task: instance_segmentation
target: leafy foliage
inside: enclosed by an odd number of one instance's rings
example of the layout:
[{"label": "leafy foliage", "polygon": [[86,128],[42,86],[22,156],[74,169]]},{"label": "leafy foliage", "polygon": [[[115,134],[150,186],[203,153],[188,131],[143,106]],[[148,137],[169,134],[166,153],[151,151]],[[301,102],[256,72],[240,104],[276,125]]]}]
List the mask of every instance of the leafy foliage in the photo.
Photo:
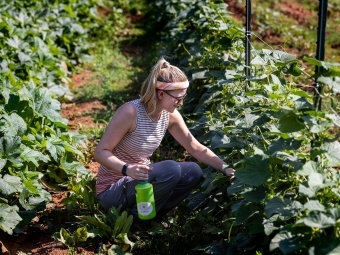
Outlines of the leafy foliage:
[{"label": "leafy foliage", "polygon": [[[0,4],[1,13],[0,18],[0,35],[3,39],[0,44],[0,71],[0,138],[0,168],[1,172],[0,183],[1,204],[2,209],[0,215],[1,222],[0,228],[10,234],[22,231],[38,211],[43,210],[47,202],[51,200],[51,196],[45,184],[64,184],[69,178],[89,173],[82,162],[84,158],[82,150],[86,145],[86,136],[70,132],[66,120],[60,116],[60,100],[69,100],[71,96],[66,82],[67,76],[66,70],[61,65],[62,61],[74,64],[80,63],[87,59],[86,31],[91,28],[92,21],[98,19],[95,2],[87,1],[67,1],[63,2],[55,1],[11,1],[11,3],[4,2]],[[5,220],[8,213],[12,214],[11,221]]]},{"label": "leafy foliage", "polygon": [[[169,20],[165,34],[172,37],[173,47],[167,49],[189,75],[191,82],[189,93],[183,111],[191,120],[191,129],[200,141],[207,144],[236,169],[236,178],[229,184],[227,177],[222,177],[210,168],[206,169],[205,180],[198,191],[188,198],[187,205],[188,209],[208,212],[205,222],[210,222],[209,215],[214,214],[217,218],[215,222],[209,225],[219,234],[222,241],[217,245],[198,246],[195,250],[210,254],[276,254],[280,252],[284,254],[329,254],[339,248],[337,243],[338,229],[339,192],[338,171],[340,163],[336,149],[339,145],[339,136],[332,130],[339,128],[339,117],[336,113],[338,80],[337,63],[329,63],[306,58],[307,62],[323,67],[318,79],[326,91],[321,97],[332,98],[333,103],[321,112],[314,107],[312,95],[301,88],[303,85],[294,82],[295,78],[304,74],[296,56],[281,51],[264,49],[260,50],[252,49],[251,76],[245,76],[244,53],[244,36],[241,30],[233,26],[225,10],[226,5],[219,1],[191,1],[166,3],[156,0],[157,6],[163,6],[164,16]],[[190,229],[197,225],[194,217],[185,223],[187,232],[183,235],[190,236]],[[226,228],[220,223],[234,219],[234,226]],[[325,248],[325,235],[329,241],[329,245]],[[227,192],[229,196],[220,195]]]}]

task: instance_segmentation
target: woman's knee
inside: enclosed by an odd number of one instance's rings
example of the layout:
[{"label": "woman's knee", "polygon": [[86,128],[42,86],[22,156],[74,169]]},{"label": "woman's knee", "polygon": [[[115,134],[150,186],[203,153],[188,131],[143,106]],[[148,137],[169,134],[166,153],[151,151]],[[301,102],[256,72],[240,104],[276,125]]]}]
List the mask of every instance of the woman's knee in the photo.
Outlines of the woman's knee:
[{"label": "woman's knee", "polygon": [[198,180],[199,179],[203,176],[203,172],[201,168],[197,163],[193,162],[191,162],[192,173],[191,174],[195,176]]},{"label": "woman's knee", "polygon": [[169,181],[177,183],[180,180],[181,176],[181,168],[178,162],[177,162],[173,160],[166,160],[164,161],[154,164],[151,176],[153,176],[154,180],[163,181]]},{"label": "woman's knee", "polygon": [[165,161],[166,165],[166,169],[172,176],[175,180],[179,180],[181,177],[181,168],[177,161],[171,160],[167,160]]}]

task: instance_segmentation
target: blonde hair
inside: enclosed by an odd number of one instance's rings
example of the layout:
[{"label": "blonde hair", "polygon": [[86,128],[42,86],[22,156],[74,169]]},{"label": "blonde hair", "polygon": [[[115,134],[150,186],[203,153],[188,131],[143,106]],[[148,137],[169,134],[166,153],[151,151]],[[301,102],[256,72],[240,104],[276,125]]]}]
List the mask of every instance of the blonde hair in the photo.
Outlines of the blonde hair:
[{"label": "blonde hair", "polygon": [[145,81],[144,81],[140,92],[141,96],[141,101],[145,106],[149,115],[153,114],[156,108],[157,100],[157,94],[156,87],[157,81],[170,83],[177,82],[183,82],[187,80],[187,77],[184,72],[177,67],[169,64],[162,56],[152,68],[148,76]]}]

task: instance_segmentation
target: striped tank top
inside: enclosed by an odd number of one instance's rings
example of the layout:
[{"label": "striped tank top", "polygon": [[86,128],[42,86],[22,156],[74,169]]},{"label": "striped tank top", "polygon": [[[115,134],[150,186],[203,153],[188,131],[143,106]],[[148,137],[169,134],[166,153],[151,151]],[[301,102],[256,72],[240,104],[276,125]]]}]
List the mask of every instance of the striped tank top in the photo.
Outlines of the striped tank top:
[{"label": "striped tank top", "polygon": [[[159,146],[164,136],[169,124],[169,113],[165,111],[162,111],[160,119],[157,121],[152,120],[148,115],[144,105],[141,103],[140,98],[126,103],[130,103],[135,106],[137,111],[136,126],[134,130],[126,134],[113,150],[112,152],[114,156],[127,163],[150,164],[150,158],[153,153]],[[96,184],[96,193],[98,194],[109,188],[113,184],[124,176],[123,175],[112,170],[108,169],[101,165],[98,172]]]}]

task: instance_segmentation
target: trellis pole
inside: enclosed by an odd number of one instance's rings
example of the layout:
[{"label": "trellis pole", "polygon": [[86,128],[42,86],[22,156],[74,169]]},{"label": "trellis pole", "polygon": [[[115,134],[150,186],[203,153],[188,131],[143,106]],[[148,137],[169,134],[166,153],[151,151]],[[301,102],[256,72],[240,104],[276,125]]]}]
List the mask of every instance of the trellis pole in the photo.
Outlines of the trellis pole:
[{"label": "trellis pole", "polygon": [[[325,36],[326,26],[327,12],[328,0],[319,0],[318,22],[317,44],[316,55],[316,59],[322,61],[324,60],[325,50]],[[317,110],[321,111],[321,106],[322,100],[321,95],[322,91],[322,87],[317,81],[318,74],[322,71],[322,67],[316,66],[315,72],[314,93],[314,106]]]},{"label": "trellis pole", "polygon": [[246,50],[245,59],[245,66],[246,64],[245,73],[247,81],[247,86],[246,84],[245,90],[247,91],[250,86],[250,80],[249,82],[250,72],[250,68],[251,46],[251,0],[246,0],[246,22],[245,41],[246,39],[245,46]]}]

